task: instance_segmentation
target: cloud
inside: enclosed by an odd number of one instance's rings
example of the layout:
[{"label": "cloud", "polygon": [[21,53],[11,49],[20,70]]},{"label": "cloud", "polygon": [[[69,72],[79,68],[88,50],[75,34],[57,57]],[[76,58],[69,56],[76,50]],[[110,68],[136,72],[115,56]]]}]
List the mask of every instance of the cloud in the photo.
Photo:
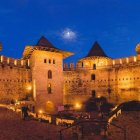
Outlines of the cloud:
[{"label": "cloud", "polygon": [[77,35],[76,31],[73,31],[73,30],[69,28],[66,28],[62,30],[60,34],[61,38],[65,41],[76,41],[77,37]]}]

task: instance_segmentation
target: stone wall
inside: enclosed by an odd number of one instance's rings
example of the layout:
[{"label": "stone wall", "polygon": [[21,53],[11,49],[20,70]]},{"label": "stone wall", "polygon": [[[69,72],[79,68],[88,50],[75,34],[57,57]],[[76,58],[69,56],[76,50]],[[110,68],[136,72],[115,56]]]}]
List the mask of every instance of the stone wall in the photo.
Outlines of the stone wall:
[{"label": "stone wall", "polygon": [[[10,102],[12,100],[21,100],[30,96],[31,96],[32,92],[32,83],[31,70],[30,72],[29,66],[23,64],[26,64],[23,61],[10,58],[3,56],[1,56],[0,69],[0,102]],[[13,61],[10,61],[11,60]]]},{"label": "stone wall", "polygon": [[[102,96],[107,97],[107,99],[111,102],[116,103],[120,103],[125,101],[134,100],[140,100],[140,71],[140,64],[138,58],[140,57],[136,56],[138,57],[132,57],[128,59],[125,58],[121,59],[112,60],[112,65],[108,66],[100,66],[96,68],[96,70],[83,67],[84,68],[78,69],[80,68],[75,68],[75,70],[68,69],[64,71],[64,95],[65,103],[71,104],[75,104],[77,102],[82,102],[86,101],[89,97],[91,97],[93,91],[95,90],[96,92],[96,96]],[[91,80],[91,76],[93,73],[95,76],[95,80]],[[137,58],[137,61],[135,61],[135,58]],[[127,60],[129,60],[129,63],[127,63]]]}]

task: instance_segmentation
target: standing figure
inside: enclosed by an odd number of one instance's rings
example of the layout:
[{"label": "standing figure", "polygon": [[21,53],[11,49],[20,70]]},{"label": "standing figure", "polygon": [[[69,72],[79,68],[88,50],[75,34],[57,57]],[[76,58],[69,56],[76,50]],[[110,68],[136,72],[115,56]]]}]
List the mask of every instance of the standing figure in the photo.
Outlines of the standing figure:
[{"label": "standing figure", "polygon": [[22,119],[25,120],[28,116],[28,109],[29,111],[28,106],[22,106],[21,111],[22,115],[21,113],[22,117]]}]

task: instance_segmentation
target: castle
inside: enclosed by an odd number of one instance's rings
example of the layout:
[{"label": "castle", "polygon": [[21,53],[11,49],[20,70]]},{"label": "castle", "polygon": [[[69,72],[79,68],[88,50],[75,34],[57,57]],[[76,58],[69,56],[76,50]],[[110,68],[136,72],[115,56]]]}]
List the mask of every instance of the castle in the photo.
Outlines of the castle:
[{"label": "castle", "polygon": [[2,55],[0,57],[0,102],[7,102],[13,100],[34,100],[36,110],[41,109],[50,113],[56,112],[58,108],[65,104],[81,104],[87,100],[94,93],[98,97],[103,96],[107,98],[109,102],[119,103],[131,100],[140,100],[140,44],[137,45],[136,48],[137,55],[124,58],[114,59],[108,57],[97,42],[95,42],[88,54],[77,62],[76,65],[74,63],[66,64],[68,63],[63,64],[63,59],[72,55],[73,53],[58,49],[44,37],[41,37],[37,44],[33,46],[26,46],[24,50],[23,55],[21,59],[17,59],[6,57]]}]

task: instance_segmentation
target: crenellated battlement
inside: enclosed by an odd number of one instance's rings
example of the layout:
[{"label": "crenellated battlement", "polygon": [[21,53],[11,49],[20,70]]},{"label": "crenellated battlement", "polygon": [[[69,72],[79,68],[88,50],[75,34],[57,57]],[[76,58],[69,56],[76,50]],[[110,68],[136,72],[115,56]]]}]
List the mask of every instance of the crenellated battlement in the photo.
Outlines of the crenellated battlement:
[{"label": "crenellated battlement", "polygon": [[0,56],[0,65],[3,67],[8,65],[9,66],[14,67],[25,68],[29,69],[30,67],[30,63],[28,59],[27,60],[17,59],[12,58],[1,55]]},{"label": "crenellated battlement", "polygon": [[113,67],[114,65],[118,65],[129,64],[132,63],[130,64],[135,63],[139,61],[140,61],[140,57],[138,54],[137,56],[132,56],[123,58],[113,59],[112,62]]},{"label": "crenellated battlement", "polygon": [[[101,62],[99,57],[98,60],[99,58],[96,68],[97,66],[97,69],[103,68],[107,68],[120,66],[120,67],[125,65],[129,65],[136,64],[139,62],[140,62],[140,55],[136,55],[138,56],[132,56],[123,58],[111,59],[107,60],[109,61],[103,62],[101,59]],[[63,66],[64,71],[72,71],[78,69],[93,69],[93,64],[97,64],[93,62],[91,62],[95,60],[90,60],[90,62],[87,60],[84,61],[78,62],[76,64],[74,63],[64,63],[64,68]],[[100,62],[100,65],[97,65],[99,64]]]},{"label": "crenellated battlement", "polygon": [[65,71],[70,70],[75,70],[77,67],[76,68],[75,63],[64,63],[63,68]]}]

